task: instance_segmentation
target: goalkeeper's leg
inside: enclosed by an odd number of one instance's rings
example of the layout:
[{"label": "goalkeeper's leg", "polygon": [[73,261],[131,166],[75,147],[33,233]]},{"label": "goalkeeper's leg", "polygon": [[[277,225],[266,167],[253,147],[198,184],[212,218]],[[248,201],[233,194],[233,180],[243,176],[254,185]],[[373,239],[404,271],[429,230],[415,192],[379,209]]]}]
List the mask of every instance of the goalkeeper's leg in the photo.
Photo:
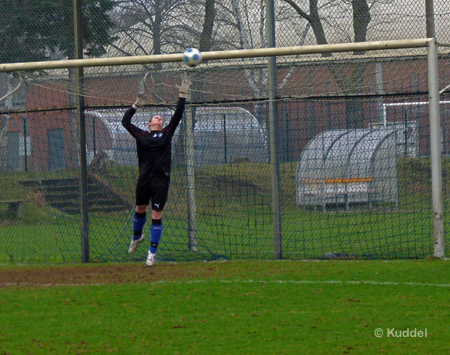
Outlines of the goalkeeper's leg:
[{"label": "goalkeeper's leg", "polygon": [[162,212],[164,208],[165,204],[167,200],[169,187],[169,181],[166,177],[162,177],[154,180],[153,183],[153,187],[155,187],[151,200],[152,202],[152,215],[151,238],[151,244],[148,252],[148,256],[146,262],[146,266],[151,266],[155,263],[156,255],[155,257],[159,245],[163,228],[162,221]]},{"label": "goalkeeper's leg", "polygon": [[140,205],[136,206],[136,210],[133,221],[133,235],[128,252],[130,254],[135,252],[140,243],[144,240],[144,236],[142,232],[144,226],[146,222],[146,211],[147,205]]},{"label": "goalkeeper's leg", "polygon": [[152,215],[151,238],[151,242],[146,262],[147,266],[152,266],[155,261],[155,257],[157,250],[161,237],[163,228],[162,221],[162,211],[152,211]]}]

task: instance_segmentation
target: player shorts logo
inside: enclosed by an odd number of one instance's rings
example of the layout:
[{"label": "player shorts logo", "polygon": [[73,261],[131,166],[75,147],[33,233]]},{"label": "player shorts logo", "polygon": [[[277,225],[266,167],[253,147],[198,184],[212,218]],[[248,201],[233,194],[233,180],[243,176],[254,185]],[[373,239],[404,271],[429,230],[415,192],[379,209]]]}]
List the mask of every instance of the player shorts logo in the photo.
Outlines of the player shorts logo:
[{"label": "player shorts logo", "polygon": [[159,208],[159,204],[154,203],[156,204],[153,205],[157,208]]}]

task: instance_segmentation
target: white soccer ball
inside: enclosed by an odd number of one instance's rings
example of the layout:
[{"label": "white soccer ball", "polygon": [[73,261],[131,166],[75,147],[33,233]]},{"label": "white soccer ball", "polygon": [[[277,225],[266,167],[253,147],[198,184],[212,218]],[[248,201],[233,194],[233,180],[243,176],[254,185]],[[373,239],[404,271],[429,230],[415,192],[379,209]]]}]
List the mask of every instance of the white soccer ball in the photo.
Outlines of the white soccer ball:
[{"label": "white soccer ball", "polygon": [[202,59],[202,55],[200,51],[198,49],[194,48],[188,48],[184,53],[184,63],[188,66],[193,67],[201,63]]}]

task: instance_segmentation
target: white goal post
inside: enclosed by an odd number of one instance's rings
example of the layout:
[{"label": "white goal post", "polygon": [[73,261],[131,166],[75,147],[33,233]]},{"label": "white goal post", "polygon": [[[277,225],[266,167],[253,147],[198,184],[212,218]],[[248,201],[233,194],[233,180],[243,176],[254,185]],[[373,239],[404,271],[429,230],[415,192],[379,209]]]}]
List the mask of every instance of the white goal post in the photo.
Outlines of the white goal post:
[{"label": "white goal post", "polygon": [[428,78],[429,100],[430,130],[431,152],[432,186],[433,225],[434,231],[434,256],[440,258],[445,257],[445,242],[443,218],[442,174],[440,140],[440,95],[438,75],[438,61],[437,44],[435,39],[428,41]]},{"label": "white goal post", "polygon": [[[208,61],[224,59],[307,55],[308,54],[320,54],[338,52],[350,52],[397,49],[406,48],[427,48],[428,54],[428,80],[429,102],[432,179],[433,222],[434,234],[434,256],[440,258],[444,257],[445,245],[443,218],[442,178],[441,167],[440,130],[440,117],[439,108],[440,94],[438,78],[438,55],[437,50],[438,44],[434,38],[426,38],[424,39],[368,42],[286,47],[203,52],[203,60]],[[76,68],[156,63],[171,62],[183,62],[183,53],[175,54],[165,54],[157,55],[87,59],[52,61],[21,63],[8,63],[0,64],[0,72],[34,71],[48,69]]]}]

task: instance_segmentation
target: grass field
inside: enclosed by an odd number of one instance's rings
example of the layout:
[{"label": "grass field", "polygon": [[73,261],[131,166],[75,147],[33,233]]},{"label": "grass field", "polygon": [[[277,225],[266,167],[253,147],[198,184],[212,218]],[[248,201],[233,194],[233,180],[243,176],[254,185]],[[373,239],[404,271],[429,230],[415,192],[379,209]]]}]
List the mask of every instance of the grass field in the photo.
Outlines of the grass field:
[{"label": "grass field", "polygon": [[425,259],[401,261],[262,261],[161,263],[150,269],[141,263],[123,264],[44,266],[0,266],[0,354],[403,354],[444,354],[450,351],[448,319],[450,315],[448,301],[450,289],[450,264],[444,260]]},{"label": "grass field", "polygon": [[[295,259],[318,258],[330,252],[342,252],[359,257],[376,258],[382,255],[386,258],[418,258],[425,257],[433,253],[431,215],[423,213],[410,213],[400,214],[378,211],[371,213],[333,213],[325,215],[299,209],[285,210],[283,229],[283,253],[285,258]],[[245,212],[239,217],[235,214],[210,217],[199,215],[197,222],[199,255],[187,254],[188,249],[186,227],[188,223],[186,218],[172,217],[167,213],[164,220],[169,222],[165,225],[160,251],[160,258],[183,261],[221,258],[232,259],[258,258],[265,259],[273,259],[273,231],[270,208],[253,215],[251,211]],[[0,264],[11,263],[48,263],[77,262],[81,260],[80,225],[79,217],[69,217],[59,216],[48,223],[26,225],[19,223],[12,223],[2,227],[0,238]],[[131,220],[128,215],[112,216],[90,215],[90,244],[92,261],[133,261],[126,253],[132,228]],[[149,235],[150,222],[143,233]],[[145,258],[144,250],[138,257]]]},{"label": "grass field", "polygon": [[[286,163],[281,165],[281,198],[283,257],[287,259],[316,259],[330,253],[346,254],[351,257],[371,259],[424,258],[433,253],[433,217],[431,206],[430,163],[428,159],[398,158],[398,206],[392,203],[379,203],[370,208],[366,205],[352,207],[347,211],[344,206],[330,207],[326,213],[308,208],[304,209],[296,206],[295,199],[296,162]],[[260,259],[274,259],[274,234],[271,198],[270,165],[261,163],[242,162],[196,169],[196,227],[199,253],[188,253],[189,216],[187,203],[185,169],[174,165],[169,200],[164,212],[164,231],[159,253],[159,257],[169,261]],[[78,176],[78,172],[67,169],[55,172],[10,173],[2,175],[0,193],[1,199],[20,198],[26,201],[21,218],[11,218],[4,204],[0,210],[0,264],[13,263],[50,263],[81,262],[81,246],[80,215],[69,215],[51,206],[39,190],[26,187],[16,181],[31,180],[48,180]],[[132,229],[132,207],[129,211],[110,213],[91,212],[89,216],[90,255],[93,262],[128,262],[145,259],[145,251],[130,258],[126,253]],[[126,197],[132,205],[136,180],[136,168],[110,165],[107,174],[101,177],[106,186]],[[444,202],[449,201],[449,184],[444,184]],[[450,166],[450,161],[447,157],[443,162],[444,178]],[[450,206],[445,202],[444,215],[450,213]],[[148,235],[149,222],[144,232]],[[448,224],[444,218],[446,230]]]}]

